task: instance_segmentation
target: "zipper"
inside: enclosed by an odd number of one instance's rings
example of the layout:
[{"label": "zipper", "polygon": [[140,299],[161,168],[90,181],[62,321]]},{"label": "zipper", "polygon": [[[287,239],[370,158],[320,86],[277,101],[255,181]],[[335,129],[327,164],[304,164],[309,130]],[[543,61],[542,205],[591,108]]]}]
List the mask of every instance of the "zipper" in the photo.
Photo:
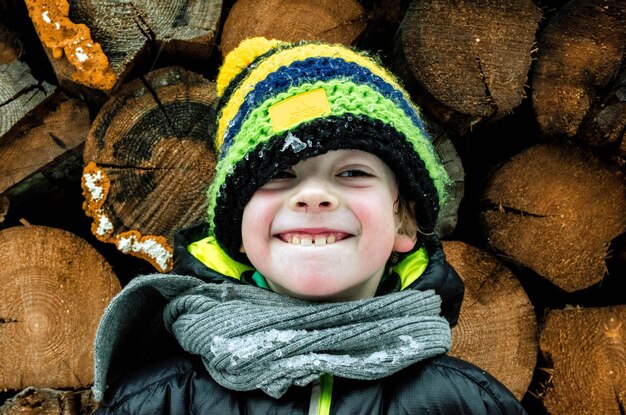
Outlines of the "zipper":
[{"label": "zipper", "polygon": [[314,384],[311,389],[311,395],[308,415],[329,415],[332,399],[332,393],[333,379],[332,375],[325,374],[320,377],[319,381]]}]

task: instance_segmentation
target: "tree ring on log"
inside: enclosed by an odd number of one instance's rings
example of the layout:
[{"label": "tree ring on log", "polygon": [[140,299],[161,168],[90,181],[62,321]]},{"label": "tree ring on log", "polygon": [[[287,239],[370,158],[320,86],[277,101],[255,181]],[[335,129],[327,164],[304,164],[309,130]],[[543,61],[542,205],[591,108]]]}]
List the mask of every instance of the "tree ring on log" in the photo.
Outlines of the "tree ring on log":
[{"label": "tree ring on log", "polygon": [[548,313],[540,338],[540,350],[553,367],[548,369],[551,375],[543,390],[539,392],[543,398],[543,404],[550,414],[579,414],[591,412],[601,414],[616,414],[623,413],[626,406],[626,306],[612,306],[600,308],[572,308],[565,310],[553,310]]},{"label": "tree ring on log", "polygon": [[215,85],[201,76],[178,67],[168,67],[151,72],[143,78],[128,83],[103,106],[93,123],[85,145],[82,183],[85,200],[83,207],[87,215],[93,218],[92,232],[100,240],[115,244],[120,251],[145,259],[162,272],[168,272],[173,266],[172,258],[174,235],[177,230],[204,221],[207,202],[205,194],[213,177],[216,161],[213,139],[211,132],[214,119],[211,108],[215,99]]},{"label": "tree ring on log", "polygon": [[21,389],[30,385],[38,387],[85,387],[93,383],[93,343],[97,326],[103,311],[114,295],[120,291],[120,284],[110,266],[95,248],[82,239],[68,232],[59,229],[37,226],[18,226],[0,231],[0,278],[3,288],[0,292],[0,368],[0,389]]},{"label": "tree ring on log", "polygon": [[442,241],[443,248],[448,260],[465,282],[465,295],[460,314],[458,325],[452,329],[452,346],[450,354],[473,363],[488,372],[506,385],[517,398],[521,399],[531,382],[536,362],[538,346],[537,337],[537,324],[532,305],[524,289],[511,271],[490,254],[470,245],[456,241]]},{"label": "tree ring on log", "polygon": [[512,260],[532,270],[567,292],[581,290],[601,281],[606,272],[607,249],[613,239],[626,230],[626,188],[623,176],[616,167],[607,165],[587,151],[572,145],[543,144],[534,146],[515,156],[494,173],[484,192],[485,208],[481,214],[484,228],[492,246]]},{"label": "tree ring on log", "polygon": [[394,45],[394,69],[404,80],[418,104],[424,108],[432,118],[460,133],[464,133],[477,123],[497,120],[508,114],[526,98],[525,87],[541,11],[529,0],[502,1],[494,0],[485,0],[478,2],[440,0],[412,1],[402,21]]},{"label": "tree ring on log", "polygon": [[162,273],[171,269],[173,264],[173,249],[164,237],[151,235],[142,236],[139,231],[128,231],[115,234],[113,224],[103,207],[107,199],[111,185],[110,181],[105,172],[93,162],[89,162],[83,171],[81,182],[84,197],[83,208],[87,216],[93,219],[91,231],[101,241],[115,244],[119,251],[144,259],[149,262]]},{"label": "tree ring on log", "polygon": [[[538,54],[532,78],[532,101],[537,123],[542,133],[547,136],[560,136],[575,137],[580,131],[580,127],[605,106],[604,98],[620,87],[612,88],[610,84],[619,79],[620,68],[624,70],[624,46],[626,42],[626,10],[620,2],[589,0],[573,0],[561,7],[552,17],[543,31],[539,41]],[[624,135],[625,110],[615,109],[622,113],[608,124],[615,124],[609,128]]]},{"label": "tree ring on log", "polygon": [[0,144],[6,144],[8,138],[4,135],[9,131],[30,113],[53,94],[56,88],[47,82],[35,79],[27,63],[22,61],[18,58],[23,54],[17,34],[11,31],[0,24]]}]

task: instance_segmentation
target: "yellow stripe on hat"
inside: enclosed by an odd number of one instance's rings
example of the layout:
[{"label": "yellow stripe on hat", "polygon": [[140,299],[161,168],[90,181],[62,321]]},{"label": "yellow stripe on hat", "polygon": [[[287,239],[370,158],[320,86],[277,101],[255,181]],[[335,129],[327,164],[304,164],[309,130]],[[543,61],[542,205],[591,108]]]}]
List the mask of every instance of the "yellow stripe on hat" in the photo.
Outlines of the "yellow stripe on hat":
[{"label": "yellow stripe on hat", "polygon": [[268,39],[261,37],[244,39],[237,47],[227,54],[217,76],[216,83],[217,93],[220,97],[228,85],[240,72],[248,66],[259,56],[267,52],[277,46],[284,43],[280,41],[272,39]]},{"label": "yellow stripe on hat", "polygon": [[306,44],[278,51],[264,60],[248,74],[247,78],[243,80],[223,108],[219,119],[215,145],[219,152],[223,142],[226,128],[236,114],[248,94],[257,84],[282,66],[288,66],[295,61],[299,61],[309,58],[325,57],[334,58],[340,58],[348,62],[355,63],[368,69],[404,94],[408,100],[410,99],[395,79],[392,74],[369,58],[357,53],[344,46],[338,45],[312,44]]}]

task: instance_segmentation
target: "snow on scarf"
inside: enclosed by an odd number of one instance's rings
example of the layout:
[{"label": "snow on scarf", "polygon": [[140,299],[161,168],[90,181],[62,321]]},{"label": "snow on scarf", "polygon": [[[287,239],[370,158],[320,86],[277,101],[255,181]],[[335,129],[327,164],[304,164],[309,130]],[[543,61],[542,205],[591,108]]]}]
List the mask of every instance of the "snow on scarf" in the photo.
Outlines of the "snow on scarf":
[{"label": "snow on scarf", "polygon": [[165,308],[163,315],[165,326],[187,352],[201,356],[208,371],[215,381],[227,388],[240,391],[260,389],[272,397],[281,397],[292,384],[304,386],[326,373],[346,378],[368,380],[386,377],[421,360],[448,352],[451,343],[449,324],[440,315],[440,298],[432,290],[423,292],[411,290],[357,301],[330,303],[318,303],[290,298],[253,286],[226,284],[203,284],[189,290],[170,301]]}]

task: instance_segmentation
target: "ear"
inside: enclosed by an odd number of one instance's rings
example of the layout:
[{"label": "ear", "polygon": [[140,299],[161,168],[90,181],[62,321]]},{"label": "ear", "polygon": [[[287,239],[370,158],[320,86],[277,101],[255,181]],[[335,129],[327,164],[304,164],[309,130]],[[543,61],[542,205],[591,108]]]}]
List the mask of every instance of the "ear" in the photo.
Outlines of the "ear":
[{"label": "ear", "polygon": [[403,229],[399,228],[396,232],[396,235],[394,240],[393,251],[398,252],[408,252],[413,249],[417,241],[417,236],[411,236],[405,233]]}]

